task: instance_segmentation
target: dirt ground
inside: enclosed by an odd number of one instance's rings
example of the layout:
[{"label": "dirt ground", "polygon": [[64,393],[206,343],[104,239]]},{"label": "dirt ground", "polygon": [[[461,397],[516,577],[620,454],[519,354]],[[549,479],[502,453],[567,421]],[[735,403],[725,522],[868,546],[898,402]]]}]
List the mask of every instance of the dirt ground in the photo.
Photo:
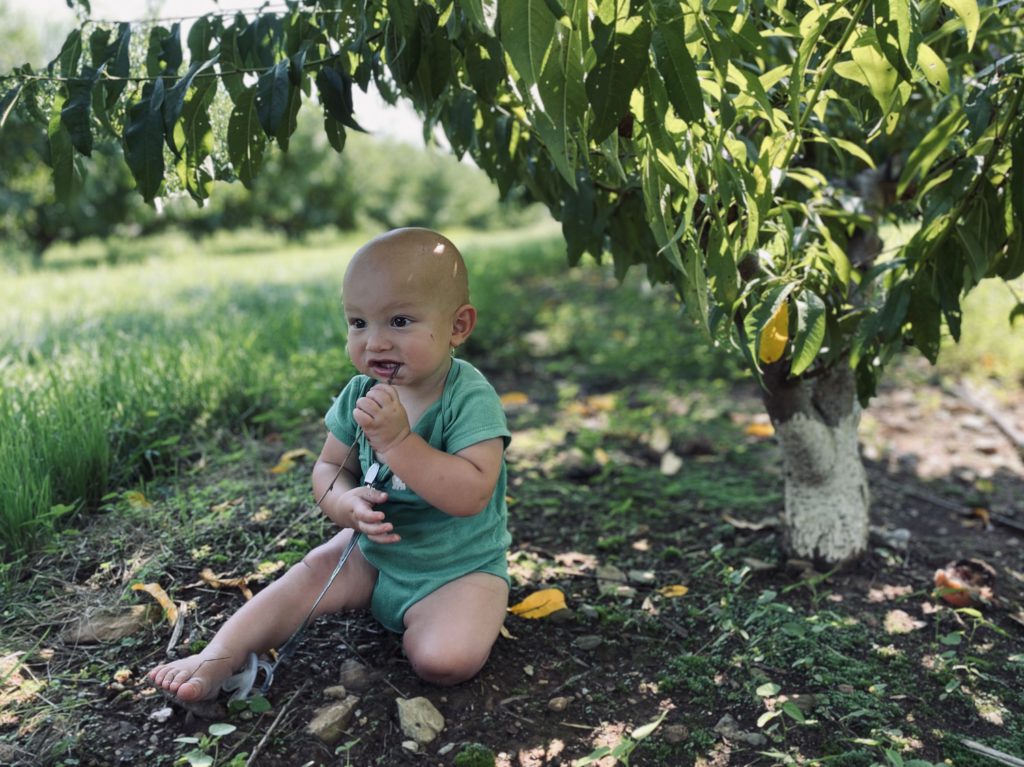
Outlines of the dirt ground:
[{"label": "dirt ground", "polygon": [[[892,610],[884,589],[897,587],[921,596],[904,606],[913,616],[931,591],[934,571],[954,559],[975,558],[989,563],[996,573],[995,596],[984,612],[1018,654],[1024,646],[1024,464],[1010,440],[980,411],[949,390],[924,385],[883,391],[863,418],[862,441],[873,493],[873,546],[861,562],[840,574],[818,574],[780,554],[778,524],[780,479],[771,438],[748,437],[751,452],[774,484],[774,499],[757,515],[699,506],[659,491],[657,466],[648,444],[619,444],[610,458],[641,473],[621,474],[557,459],[542,461],[525,450],[510,452],[513,603],[542,586],[563,589],[569,609],[553,617],[532,621],[512,616],[480,676],[456,688],[442,689],[419,682],[402,655],[400,641],[363,615],[328,618],[312,627],[298,653],[281,668],[269,694],[270,711],[227,714],[221,702],[196,713],[171,703],[145,681],[145,671],[165,656],[171,629],[162,621],[114,643],[90,644],[62,640],[73,595],[96,600],[95,574],[116,565],[77,562],[74,571],[57,553],[39,565],[54,567],[45,577],[65,581],[64,613],[44,616],[25,635],[25,614],[3,613],[10,630],[37,640],[21,667],[8,655],[0,677],[6,699],[0,711],[0,764],[127,765],[189,763],[188,751],[201,749],[215,765],[470,765],[465,744],[484,744],[503,766],[569,765],[604,746],[614,747],[641,726],[658,721],[657,728],[629,758],[632,765],[680,764],[735,765],[783,763],[778,749],[813,756],[825,734],[777,733],[767,742],[753,738],[759,706],[723,696],[720,709],[664,681],[675,655],[716,652],[714,616],[729,596],[705,566],[712,548],[720,543],[751,571],[747,589],[771,588],[796,607],[814,603],[855,614],[868,626],[880,627]],[[177,648],[208,637],[241,600],[238,589],[212,589],[184,566],[176,577],[176,597],[194,602]],[[601,493],[630,495],[635,480],[637,503],[679,504],[682,512],[609,530],[587,507],[599,505]],[[442,714],[445,725],[435,740],[412,751],[398,721],[395,700],[423,696]],[[686,466],[712,468],[723,481],[750,468],[729,462],[712,446],[693,440],[674,447]],[[351,716],[328,744],[306,731],[318,708],[355,695]],[[982,394],[1018,429],[1024,431],[1024,402]],[[220,738],[192,744],[175,739],[206,736],[210,722],[229,722],[238,728]],[[607,591],[608,562],[627,576],[619,596]],[[942,754],[939,742],[923,743],[920,757],[937,760]],[[996,723],[984,722],[969,730],[979,738],[999,731]],[[674,599],[657,590],[677,583],[690,592]],[[787,668],[764,669],[785,688]],[[757,402],[750,396],[747,418],[756,423]],[[715,677],[724,692],[736,681]],[[596,764],[615,764],[609,755]]]}]

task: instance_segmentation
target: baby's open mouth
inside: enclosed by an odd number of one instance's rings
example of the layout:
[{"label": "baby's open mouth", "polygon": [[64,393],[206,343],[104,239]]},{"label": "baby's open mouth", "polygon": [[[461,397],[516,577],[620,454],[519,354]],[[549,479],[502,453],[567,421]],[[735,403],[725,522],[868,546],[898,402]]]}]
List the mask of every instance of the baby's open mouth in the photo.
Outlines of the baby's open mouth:
[{"label": "baby's open mouth", "polygon": [[370,367],[375,377],[381,379],[390,383],[397,375],[402,363],[393,361],[379,360],[370,362]]}]

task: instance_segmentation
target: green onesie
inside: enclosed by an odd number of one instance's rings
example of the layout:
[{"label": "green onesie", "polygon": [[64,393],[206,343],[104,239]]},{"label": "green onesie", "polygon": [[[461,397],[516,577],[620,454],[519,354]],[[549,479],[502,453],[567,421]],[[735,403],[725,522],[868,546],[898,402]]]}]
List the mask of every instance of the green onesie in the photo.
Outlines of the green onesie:
[{"label": "green onesie", "polygon": [[[506,552],[512,539],[507,529],[506,466],[502,460],[499,478],[488,505],[477,515],[456,518],[429,505],[407,487],[397,475],[387,476],[384,487],[389,499],[381,508],[402,540],[392,544],[378,544],[363,536],[358,541],[363,555],[380,571],[370,606],[374,615],[389,631],[404,632],[404,615],[407,609],[444,584],[473,572],[487,572],[508,581]],[[431,447],[453,454],[481,441],[501,437],[506,447],[510,437],[500,399],[488,381],[473,365],[454,358],[440,399],[427,409],[413,428]],[[326,427],[342,444],[351,445],[358,436],[360,469],[364,474],[375,459],[365,435],[358,429],[352,415],[357,400],[377,382],[368,376],[357,375],[348,383],[325,416]]]}]

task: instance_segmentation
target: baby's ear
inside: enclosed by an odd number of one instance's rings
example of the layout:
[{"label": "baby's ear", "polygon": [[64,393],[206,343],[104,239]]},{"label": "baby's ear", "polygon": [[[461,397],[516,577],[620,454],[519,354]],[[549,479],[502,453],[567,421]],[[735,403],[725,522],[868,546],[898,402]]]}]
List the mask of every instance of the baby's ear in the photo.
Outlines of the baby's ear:
[{"label": "baby's ear", "polygon": [[460,346],[469,336],[475,327],[477,319],[477,311],[471,304],[464,304],[457,309],[453,318],[453,328],[451,342],[453,348]]}]

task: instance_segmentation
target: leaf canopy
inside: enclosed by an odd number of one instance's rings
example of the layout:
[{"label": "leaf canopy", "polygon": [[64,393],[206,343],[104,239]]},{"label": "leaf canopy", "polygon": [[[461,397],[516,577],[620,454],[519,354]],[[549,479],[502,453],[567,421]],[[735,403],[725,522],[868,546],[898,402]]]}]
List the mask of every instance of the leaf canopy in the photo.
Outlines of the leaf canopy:
[{"label": "leaf canopy", "polygon": [[[75,195],[80,163],[100,134],[116,135],[141,195],[147,200],[182,189],[201,203],[216,176],[251,184],[272,141],[285,150],[302,106],[318,106],[331,147],[343,151],[346,129],[360,130],[351,89],[375,86],[388,100],[409,99],[423,116],[425,136],[440,125],[457,155],[468,153],[506,195],[517,189],[546,205],[562,224],[569,262],[611,256],[618,274],[642,265],[653,280],[672,284],[691,319],[734,346],[758,376],[767,364],[801,377],[841,363],[855,366],[861,399],[871,397],[886,359],[908,343],[934,361],[945,333],[958,336],[962,295],[984,278],[1014,279],[1024,272],[1024,7],[1008,0],[751,0],[742,4],[703,0],[302,0],[281,11],[210,13],[185,25],[83,22],[43,73],[21,66],[0,79],[0,127],[15,112],[45,133],[56,191],[65,200]],[[225,144],[215,142],[216,108],[230,101]],[[885,243],[888,223],[910,225],[911,236]],[[769,355],[761,353],[767,337],[776,339]]]}]

